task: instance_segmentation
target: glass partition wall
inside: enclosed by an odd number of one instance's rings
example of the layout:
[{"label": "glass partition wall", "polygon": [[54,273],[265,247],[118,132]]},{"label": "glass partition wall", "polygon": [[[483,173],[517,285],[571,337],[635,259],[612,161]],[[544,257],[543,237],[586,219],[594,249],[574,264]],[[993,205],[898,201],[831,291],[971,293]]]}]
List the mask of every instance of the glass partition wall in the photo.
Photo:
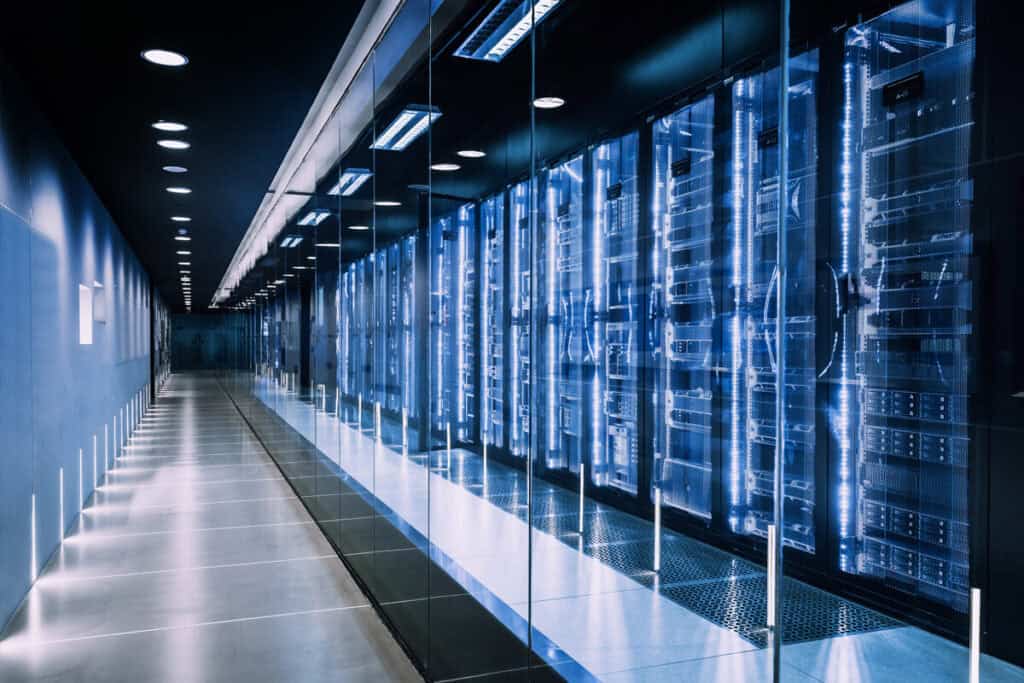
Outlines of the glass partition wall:
[{"label": "glass partition wall", "polygon": [[290,189],[307,197],[253,271],[241,300],[251,314],[253,372],[231,382],[238,402],[322,529],[427,679],[883,680],[900,659],[927,677],[961,679],[971,670],[972,502],[973,329],[975,26],[972,2],[911,0],[882,11],[853,7],[830,11],[773,2],[634,7],[626,27],[608,2],[407,2],[397,10],[331,119],[329,159]]}]

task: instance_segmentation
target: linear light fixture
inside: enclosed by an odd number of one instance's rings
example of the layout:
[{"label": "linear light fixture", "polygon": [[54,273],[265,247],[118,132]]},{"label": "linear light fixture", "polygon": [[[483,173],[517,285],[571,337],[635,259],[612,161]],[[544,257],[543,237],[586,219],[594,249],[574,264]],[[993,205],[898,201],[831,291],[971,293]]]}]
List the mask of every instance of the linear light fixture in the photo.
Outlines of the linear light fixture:
[{"label": "linear light fixture", "polygon": [[191,237],[186,235],[176,235],[174,238],[176,241],[187,242],[191,240]]},{"label": "linear light fixture", "polygon": [[340,248],[340,243],[325,242],[315,243],[315,247],[320,248]]},{"label": "linear light fixture", "polygon": [[440,111],[437,107],[422,105],[408,105],[398,115],[371,144],[371,148],[380,150],[395,151],[402,151],[426,130],[428,126],[442,116]]},{"label": "linear light fixture", "polygon": [[313,209],[306,214],[297,224],[301,226],[318,226],[330,215],[330,211],[322,209]]},{"label": "linear light fixture", "polygon": [[361,168],[348,168],[343,171],[337,183],[327,194],[331,195],[351,196],[374,174],[369,169]]},{"label": "linear light fixture", "polygon": [[559,4],[559,0],[502,0],[487,16],[454,53],[457,57],[494,62],[500,62],[530,31],[535,23],[539,23],[547,15]]},{"label": "linear light fixture", "polygon": [[300,235],[288,235],[281,241],[280,246],[284,248],[293,248],[299,245],[302,241],[303,237]]}]

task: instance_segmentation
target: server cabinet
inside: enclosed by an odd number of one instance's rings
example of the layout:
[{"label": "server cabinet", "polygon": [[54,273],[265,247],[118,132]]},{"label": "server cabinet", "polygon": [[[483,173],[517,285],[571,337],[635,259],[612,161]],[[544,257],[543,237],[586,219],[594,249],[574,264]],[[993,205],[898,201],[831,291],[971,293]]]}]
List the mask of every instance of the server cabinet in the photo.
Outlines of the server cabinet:
[{"label": "server cabinet", "polygon": [[839,447],[840,471],[850,473],[839,481],[841,567],[846,571],[878,578],[891,587],[965,611],[969,587],[968,492],[969,411],[972,330],[971,213],[973,186],[969,164],[973,97],[972,75],[975,46],[973,3],[950,0],[939,4],[911,2],[847,31],[844,63],[839,225],[841,235],[846,325],[842,349],[838,425],[845,430]]},{"label": "server cabinet", "polygon": [[779,212],[779,67],[737,80],[732,86],[733,136],[733,250],[743,251],[732,262],[731,280],[740,287],[738,338],[729,340],[733,348],[741,347],[744,372],[741,410],[731,416],[742,424],[733,431],[744,431],[741,448],[743,477],[738,483],[744,488],[739,495],[731,494],[741,505],[742,522],[737,531],[765,537],[773,518],[775,448],[779,435],[776,423],[777,297],[786,296],[785,343],[785,459],[783,463],[783,541],[788,545],[810,553],[815,551],[816,466],[816,293],[817,101],[818,52],[814,51],[790,58],[789,176],[786,195],[787,271],[785,289],[780,292],[777,256]]},{"label": "server cabinet", "polygon": [[434,345],[432,352],[431,423],[433,431],[446,435],[450,432],[452,439],[464,442],[474,439],[477,435],[476,348],[477,340],[476,275],[476,206],[467,203],[453,213],[434,222],[430,235],[432,267],[431,272],[431,320]]},{"label": "server cabinet", "polygon": [[[715,394],[713,331],[717,316],[713,286],[714,196],[714,95],[710,95],[653,123],[653,177],[652,217],[653,247],[650,255],[651,287],[647,311],[650,332],[647,346],[655,376],[651,404],[654,410],[652,498],[661,497],[661,503],[709,521],[712,511],[712,410]],[[731,348],[730,370],[734,387],[742,385],[742,358],[738,348]],[[737,490],[740,473],[739,450],[730,454],[730,490]],[[742,427],[736,423],[729,440],[731,450],[742,444]],[[735,315],[729,322],[732,342],[740,337],[740,320]],[[738,296],[740,283],[733,281],[730,289]],[[738,414],[739,405],[733,405],[733,414]]]},{"label": "server cabinet", "polygon": [[484,446],[493,445],[504,448],[505,418],[505,319],[505,301],[504,270],[506,262],[505,253],[505,197],[503,192],[483,200],[480,205],[480,231],[482,248],[481,267],[480,325],[482,338],[480,346],[482,357],[480,441]]},{"label": "server cabinet", "polygon": [[339,355],[338,368],[339,376],[338,381],[340,393],[345,397],[353,397],[356,392],[356,371],[357,363],[356,358],[361,348],[358,337],[355,307],[356,297],[355,292],[356,268],[355,264],[350,264],[341,275],[340,282],[340,290],[338,307],[339,313]]},{"label": "server cabinet", "polygon": [[382,301],[382,325],[384,334],[383,353],[383,389],[382,406],[385,411],[400,412],[402,405],[402,382],[403,358],[402,351],[403,343],[402,320],[401,257],[400,244],[394,243],[378,252],[378,257],[381,261],[378,268],[384,273],[382,293],[379,297]]},{"label": "server cabinet", "polygon": [[580,155],[542,172],[540,198],[544,199],[543,216],[539,221],[536,269],[541,286],[537,293],[538,311],[538,346],[543,365],[539,374],[542,380],[538,389],[537,405],[539,409],[543,462],[546,469],[579,472],[584,440],[583,402],[584,352],[584,313],[586,286],[583,267],[585,254],[592,246],[592,234],[583,234],[583,156]]},{"label": "server cabinet", "polygon": [[373,343],[371,378],[371,400],[382,407],[387,405],[390,373],[396,368],[388,354],[390,347],[389,331],[390,297],[391,284],[388,265],[389,249],[375,249],[369,256],[368,276],[371,280],[370,291],[371,320]]},{"label": "server cabinet", "polygon": [[638,154],[639,134],[633,133],[596,145],[590,152],[592,219],[590,254],[582,266],[589,275],[589,285],[584,293],[584,358],[592,373],[583,389],[591,424],[590,435],[592,442],[587,455],[591,462],[590,477],[594,485],[615,487],[635,496],[638,489],[639,438],[640,319],[643,309],[643,293],[640,286],[638,240],[639,220]]},{"label": "server cabinet", "polygon": [[531,405],[530,354],[531,314],[531,283],[532,277],[530,220],[531,202],[531,184],[525,180],[509,189],[510,216],[509,229],[510,237],[509,254],[510,282],[509,361],[510,365],[509,398],[510,402],[509,449],[513,456],[526,457],[530,447],[530,417]]},{"label": "server cabinet", "polygon": [[397,355],[400,359],[399,375],[397,379],[400,402],[399,409],[404,411],[409,421],[418,419],[417,385],[415,364],[417,351],[416,342],[416,257],[417,239],[415,235],[408,235],[397,246],[398,269],[398,326],[396,332],[400,337],[399,347]]}]

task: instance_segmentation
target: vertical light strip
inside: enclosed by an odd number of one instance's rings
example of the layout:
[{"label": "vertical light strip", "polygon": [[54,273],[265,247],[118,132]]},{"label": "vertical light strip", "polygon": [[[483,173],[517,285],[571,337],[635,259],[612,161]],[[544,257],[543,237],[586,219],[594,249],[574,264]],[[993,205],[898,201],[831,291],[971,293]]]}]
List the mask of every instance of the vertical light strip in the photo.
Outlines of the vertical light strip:
[{"label": "vertical light strip", "polygon": [[971,587],[970,592],[970,605],[969,664],[969,683],[980,683],[981,611],[981,589]]},{"label": "vertical light strip", "polygon": [[493,215],[494,209],[494,199],[489,199],[481,205],[481,218],[482,238],[484,242],[484,256],[482,266],[480,314],[482,327],[481,332],[481,354],[486,364],[486,372],[483,373],[480,436],[485,452],[490,430],[490,396],[489,392],[490,384],[489,379],[493,366],[493,357],[489,350],[490,306],[490,271],[491,259],[494,247],[490,238],[490,225],[494,223]]},{"label": "vertical light strip", "polygon": [[84,507],[83,476],[83,451],[80,447],[78,455],[78,507],[80,515]]},{"label": "vertical light strip", "polygon": [[519,199],[519,186],[514,189],[513,199],[516,200],[511,230],[512,243],[511,248],[512,263],[511,267],[512,279],[512,289],[511,314],[516,325],[512,328],[510,368],[511,384],[510,390],[511,406],[510,414],[512,418],[510,427],[512,431],[511,440],[513,455],[519,455],[521,450],[520,440],[521,434],[519,427],[519,345],[522,326],[520,305],[520,269],[519,238],[521,217],[518,215],[521,211]]},{"label": "vertical light strip", "polygon": [[109,444],[108,425],[104,423],[104,455],[105,469],[109,470],[110,465],[109,454]]},{"label": "vertical light strip", "polygon": [[[852,474],[850,459],[851,440],[849,432],[850,422],[848,335],[844,333],[843,343],[840,352],[840,380],[838,404],[839,471],[838,494],[839,531],[841,549],[844,540],[849,539],[851,535],[853,497],[851,480]],[[853,140],[854,113],[853,106],[853,63],[847,61],[844,65],[843,78],[844,85],[842,131],[840,213],[841,252],[840,270],[842,276],[850,273],[850,234],[852,222]],[[848,572],[853,571],[848,552],[840,551],[840,569]],[[844,313],[843,327],[845,332],[848,326]]]},{"label": "vertical light strip", "polygon": [[[593,211],[594,229],[592,233],[592,263],[593,299],[593,328],[592,332],[594,375],[592,382],[592,404],[591,408],[592,418],[591,432],[592,446],[592,467],[602,465],[603,438],[601,423],[603,418],[601,402],[601,386],[603,365],[601,355],[601,329],[598,321],[601,313],[603,281],[603,241],[605,236],[604,209],[602,194],[608,184],[605,167],[608,157],[609,143],[598,147],[594,169],[595,177],[593,192]],[[584,470],[581,464],[580,476],[582,481]],[[607,473],[608,462],[603,464]]]},{"label": "vertical light strip", "polygon": [[581,462],[580,465],[579,481],[578,520],[578,533],[582,536],[584,533],[584,512],[585,490],[585,477],[586,471],[585,462]]},{"label": "vertical light strip", "polygon": [[661,566],[661,519],[662,497],[662,491],[659,485],[654,492],[654,533],[653,572],[660,572]]},{"label": "vertical light strip", "polygon": [[766,626],[769,628],[774,628],[776,624],[776,583],[777,579],[776,570],[776,561],[777,527],[775,523],[767,525],[767,611]]},{"label": "vertical light strip", "polygon": [[468,373],[465,364],[465,323],[464,319],[465,311],[465,289],[468,231],[467,208],[464,206],[459,208],[458,219],[458,255],[456,293],[456,323],[457,387],[456,397],[457,413],[457,425],[460,431],[465,422],[465,396],[468,389],[465,380]]},{"label": "vertical light strip", "polygon": [[733,239],[731,283],[733,290],[734,309],[730,323],[731,381],[730,404],[729,498],[732,508],[730,512],[730,523],[734,525],[734,532],[739,526],[739,520],[731,517],[740,504],[740,461],[741,455],[739,446],[741,430],[739,386],[741,382],[742,354],[741,319],[742,297],[742,252],[744,224],[744,181],[742,172],[744,151],[743,144],[742,111],[737,104],[744,97],[747,80],[738,80],[734,88],[733,155]]},{"label": "vertical light strip", "polygon": [[[547,313],[548,321],[553,321],[557,313],[556,296],[557,241],[556,234],[556,195],[553,181],[559,174],[552,170],[547,191],[547,214],[548,218],[547,235]],[[557,376],[556,339],[560,326],[549,322],[547,333],[548,389],[548,458],[557,452],[558,437],[557,428],[558,423],[557,410]]]},{"label": "vertical light strip", "polygon": [[31,508],[30,531],[31,535],[30,552],[30,584],[35,582],[37,578],[37,541],[36,537],[37,531],[36,498],[36,493],[31,494]]},{"label": "vertical light strip", "polygon": [[100,480],[98,470],[98,463],[97,442],[96,437],[97,436],[93,435],[93,451],[92,455],[93,467],[93,484],[94,488],[98,484]]},{"label": "vertical light strip", "polygon": [[62,466],[59,469],[59,543],[63,542],[66,526],[65,521],[64,498],[64,470]]}]

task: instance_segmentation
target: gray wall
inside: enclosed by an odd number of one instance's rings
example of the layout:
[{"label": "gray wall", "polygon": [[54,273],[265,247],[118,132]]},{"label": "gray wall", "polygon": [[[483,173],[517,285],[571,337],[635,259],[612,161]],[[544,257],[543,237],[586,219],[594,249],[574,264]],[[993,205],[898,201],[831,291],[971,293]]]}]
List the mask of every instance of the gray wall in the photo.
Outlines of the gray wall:
[{"label": "gray wall", "polygon": [[[57,549],[62,539],[60,473],[63,468],[63,528],[74,529],[79,511],[79,485],[85,503],[104,474],[104,427],[110,431],[108,450],[113,451],[113,418],[149,380],[150,288],[148,277],[101,202],[9,69],[0,62],[0,444],[0,625],[8,620],[31,585],[31,578]],[[79,286],[91,289],[94,306],[91,346],[79,344]],[[97,444],[97,467],[93,467],[93,438]],[[32,531],[33,495],[36,514],[34,539]]]}]

